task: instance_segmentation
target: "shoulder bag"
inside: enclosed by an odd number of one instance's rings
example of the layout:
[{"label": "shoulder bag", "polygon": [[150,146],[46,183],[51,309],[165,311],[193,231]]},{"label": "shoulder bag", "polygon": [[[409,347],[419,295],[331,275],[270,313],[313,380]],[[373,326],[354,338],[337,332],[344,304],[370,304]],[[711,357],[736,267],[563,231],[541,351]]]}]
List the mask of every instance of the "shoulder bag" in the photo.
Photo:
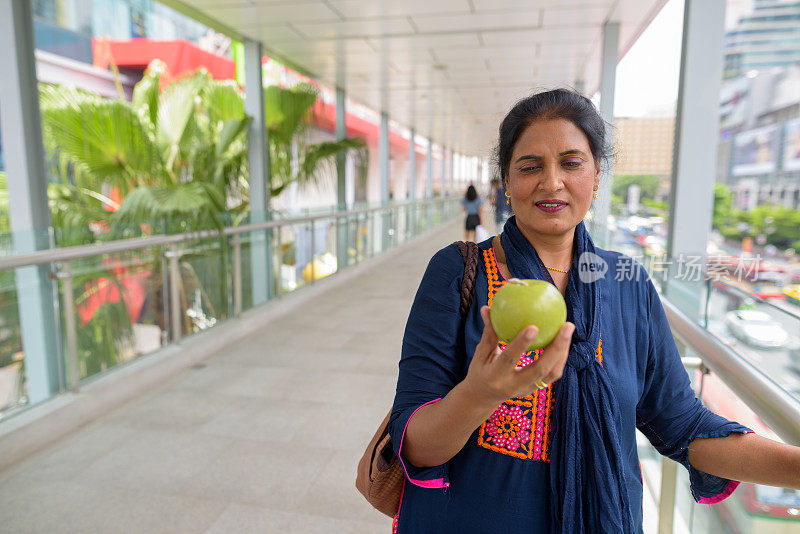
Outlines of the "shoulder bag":
[{"label": "shoulder bag", "polygon": [[[372,506],[389,517],[393,517],[397,514],[404,481],[403,469],[393,449],[388,428],[391,412],[391,408],[381,423],[358,464],[356,487]],[[472,303],[475,281],[478,270],[480,250],[474,242],[455,242],[461,253],[465,264],[461,287],[460,313],[463,320]]]}]

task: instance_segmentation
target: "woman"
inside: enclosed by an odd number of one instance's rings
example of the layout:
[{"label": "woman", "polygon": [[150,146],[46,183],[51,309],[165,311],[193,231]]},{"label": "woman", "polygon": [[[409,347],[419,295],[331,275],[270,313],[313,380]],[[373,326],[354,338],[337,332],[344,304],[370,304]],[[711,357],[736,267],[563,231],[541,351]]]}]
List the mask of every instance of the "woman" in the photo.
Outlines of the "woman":
[{"label": "woman", "polygon": [[483,200],[479,198],[475,187],[471,184],[467,189],[465,196],[462,200],[462,207],[466,213],[465,232],[465,241],[474,241],[476,227],[481,224],[482,218],[482,208]]},{"label": "woman", "polygon": [[[617,282],[616,267],[630,258],[594,247],[582,221],[598,188],[601,162],[606,156],[605,125],[589,100],[571,91],[557,90],[531,96],[517,103],[500,126],[498,163],[514,215],[507,222],[501,235],[479,244],[483,261],[476,278],[474,301],[464,321],[459,316],[459,292],[464,265],[456,246],[443,248],[431,260],[414,301],[405,332],[396,395],[390,423],[391,438],[407,475],[395,528],[398,533],[500,532],[507,533],[642,532],[642,480],[636,451],[635,430],[640,429],[660,451],[689,469],[692,495],[700,503],[715,503],[730,495],[741,480],[788,487],[800,487],[800,450],[756,436],[747,428],[708,412],[694,396],[658,296],[645,271]],[[502,348],[487,315],[495,290],[512,277],[547,279],[566,297],[569,318],[554,341],[541,351],[522,353],[537,331],[532,325]],[[607,264],[606,277],[586,276],[586,263]]]}]

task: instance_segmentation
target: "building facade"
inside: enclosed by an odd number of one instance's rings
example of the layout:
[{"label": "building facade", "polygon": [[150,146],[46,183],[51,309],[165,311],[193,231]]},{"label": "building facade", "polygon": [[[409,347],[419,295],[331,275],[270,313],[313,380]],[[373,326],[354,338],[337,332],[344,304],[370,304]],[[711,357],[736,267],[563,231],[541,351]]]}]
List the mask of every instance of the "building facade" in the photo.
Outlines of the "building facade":
[{"label": "building facade", "polygon": [[738,24],[726,34],[725,55],[725,75],[720,100],[720,135],[716,181],[729,185],[734,196],[733,205],[736,209],[750,209],[761,204],[782,205],[792,209],[800,209],[800,1],[755,0],[753,12],[739,19]]},{"label": "building facade", "polygon": [[674,117],[654,118],[624,118],[615,118],[614,126],[615,130],[615,142],[617,154],[614,171],[618,175],[653,175],[659,179],[659,189],[656,199],[661,200],[667,197],[669,193],[669,182],[671,174],[674,140]]},{"label": "building facade", "polygon": [[738,25],[726,34],[724,73],[726,79],[734,78],[753,70],[762,70],[774,67],[784,67],[800,62],[800,2],[782,0],[755,0],[752,13],[739,19]]}]

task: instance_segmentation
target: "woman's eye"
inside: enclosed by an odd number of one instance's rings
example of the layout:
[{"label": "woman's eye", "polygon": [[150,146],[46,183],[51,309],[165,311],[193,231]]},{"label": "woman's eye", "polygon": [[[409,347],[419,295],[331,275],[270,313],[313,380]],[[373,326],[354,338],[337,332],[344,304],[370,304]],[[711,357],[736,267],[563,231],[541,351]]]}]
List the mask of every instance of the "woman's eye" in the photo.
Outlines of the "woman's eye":
[{"label": "woman's eye", "polygon": [[529,172],[533,172],[541,168],[537,166],[529,166],[520,169],[520,172],[526,173]]},{"label": "woman's eye", "polygon": [[577,168],[581,166],[583,162],[577,161],[567,161],[563,163],[563,165],[569,168]]}]

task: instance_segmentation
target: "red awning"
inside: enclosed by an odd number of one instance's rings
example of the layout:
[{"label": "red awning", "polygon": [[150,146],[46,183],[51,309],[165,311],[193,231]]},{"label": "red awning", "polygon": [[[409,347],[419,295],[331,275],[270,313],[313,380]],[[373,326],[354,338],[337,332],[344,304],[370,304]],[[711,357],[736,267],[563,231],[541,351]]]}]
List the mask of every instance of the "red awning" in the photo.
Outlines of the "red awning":
[{"label": "red awning", "polygon": [[166,41],[143,38],[135,38],[130,40],[118,41],[102,39],[92,39],[94,65],[103,69],[108,69],[111,57],[118,67],[129,69],[137,69],[144,70],[152,60],[158,58],[166,63],[169,74],[174,77],[179,77],[185,73],[195,71],[202,67],[206,69],[213,78],[222,80],[234,78],[235,68],[235,61],[214,54],[201,49],[196,45],[188,41],[179,39]]},{"label": "red awning", "polygon": [[[193,43],[185,40],[153,40],[145,38],[135,38],[129,40],[119,41],[104,39],[93,39],[93,61],[95,66],[104,69],[109,67],[111,57],[119,68],[144,70],[154,58],[160,59],[167,65],[168,76],[161,79],[163,88],[171,79],[177,78],[204,67],[214,79],[235,79],[235,62],[231,60],[203,50]],[[369,146],[378,147],[379,125],[348,112],[346,120],[348,135],[363,137]],[[335,131],[335,106],[325,105],[320,99],[313,108],[316,124],[325,130]],[[389,131],[390,151],[393,155],[406,154],[409,142],[395,131]],[[423,158],[426,154],[421,150],[417,150]],[[263,62],[269,60],[265,55]]]}]

